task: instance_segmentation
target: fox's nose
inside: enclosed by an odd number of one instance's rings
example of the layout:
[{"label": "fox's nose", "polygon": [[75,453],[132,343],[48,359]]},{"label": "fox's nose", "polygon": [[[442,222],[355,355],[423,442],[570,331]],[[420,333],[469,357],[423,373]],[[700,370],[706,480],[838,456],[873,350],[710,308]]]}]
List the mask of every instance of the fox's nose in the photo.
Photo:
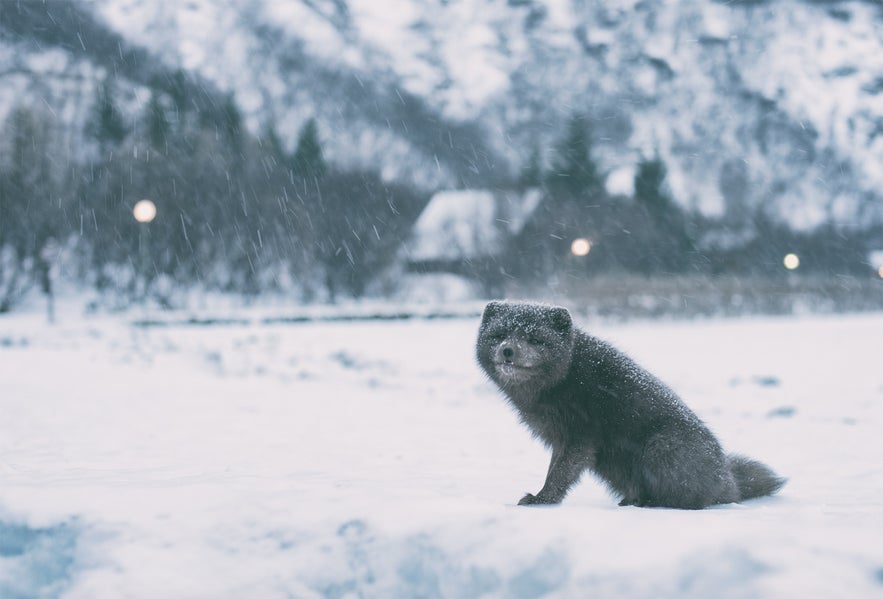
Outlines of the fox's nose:
[{"label": "fox's nose", "polygon": [[503,359],[507,361],[511,361],[514,357],[516,352],[514,347],[509,343],[507,342],[502,344],[498,349],[498,353]]}]

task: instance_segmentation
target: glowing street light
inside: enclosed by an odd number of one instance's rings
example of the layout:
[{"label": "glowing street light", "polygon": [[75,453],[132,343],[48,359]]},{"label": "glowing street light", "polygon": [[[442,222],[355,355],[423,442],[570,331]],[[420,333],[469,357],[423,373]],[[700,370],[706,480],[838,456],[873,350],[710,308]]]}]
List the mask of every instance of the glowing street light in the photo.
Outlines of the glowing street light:
[{"label": "glowing street light", "polygon": [[143,199],[136,203],[133,209],[133,215],[136,221],[143,223],[150,223],[156,217],[157,211],[155,204],[151,200]]},{"label": "glowing street light", "polygon": [[590,253],[591,247],[591,243],[588,239],[582,238],[574,239],[571,245],[571,251],[574,256],[581,257],[585,256]]},{"label": "glowing street light", "polygon": [[791,270],[795,270],[799,267],[800,263],[799,257],[793,253],[789,253],[783,258],[783,263],[786,269]]},{"label": "glowing street light", "polygon": [[148,282],[148,263],[149,255],[148,244],[149,240],[148,235],[149,224],[153,221],[157,214],[156,206],[150,199],[142,199],[136,203],[133,209],[133,215],[136,221],[140,222],[139,231],[139,247],[140,259],[138,267],[141,280],[141,298],[142,304],[146,302]]}]

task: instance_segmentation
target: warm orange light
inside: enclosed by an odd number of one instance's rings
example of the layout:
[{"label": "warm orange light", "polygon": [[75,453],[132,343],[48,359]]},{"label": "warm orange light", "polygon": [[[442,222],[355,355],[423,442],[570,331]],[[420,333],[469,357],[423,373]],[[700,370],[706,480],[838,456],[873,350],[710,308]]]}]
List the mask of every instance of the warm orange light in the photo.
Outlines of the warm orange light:
[{"label": "warm orange light", "polygon": [[134,218],[139,222],[144,223],[149,223],[156,217],[157,211],[155,204],[151,201],[147,199],[143,199],[136,203],[133,209]]},{"label": "warm orange light", "polygon": [[577,238],[572,242],[571,246],[571,250],[572,254],[579,257],[586,256],[590,252],[591,248],[591,243],[588,239],[582,238]]}]

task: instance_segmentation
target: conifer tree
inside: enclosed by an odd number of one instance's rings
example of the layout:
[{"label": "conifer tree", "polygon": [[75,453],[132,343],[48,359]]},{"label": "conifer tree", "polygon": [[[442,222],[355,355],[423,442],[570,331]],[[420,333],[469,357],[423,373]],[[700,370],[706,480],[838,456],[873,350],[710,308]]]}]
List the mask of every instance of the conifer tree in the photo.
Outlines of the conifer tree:
[{"label": "conifer tree", "polygon": [[228,94],[224,103],[221,116],[223,130],[228,141],[234,150],[238,151],[241,147],[243,127],[242,126],[242,116],[233,94]]},{"label": "conifer tree", "polygon": [[171,126],[167,117],[165,108],[158,94],[154,91],[152,94],[146,109],[145,117],[148,140],[153,148],[160,151],[165,151],[169,135],[171,131]]},{"label": "conifer tree", "polygon": [[603,190],[603,183],[592,155],[592,143],[587,119],[579,115],[573,115],[569,121],[566,129],[565,136],[555,149],[555,157],[548,178],[549,187],[554,191],[567,193],[575,197],[589,199],[595,202]]},{"label": "conifer tree", "polygon": [[286,154],[282,141],[279,137],[274,122],[269,121],[264,124],[259,138],[259,142],[264,154],[270,158],[274,162],[273,166],[280,166],[284,163]]},{"label": "conifer tree", "polygon": [[124,140],[128,132],[123,118],[116,104],[114,83],[112,77],[106,77],[102,84],[97,89],[96,99],[90,124],[90,131],[103,148],[116,146]]},{"label": "conifer tree", "polygon": [[658,218],[663,218],[677,208],[664,189],[664,184],[667,172],[664,162],[658,157],[648,160],[644,160],[640,163],[634,179],[634,191],[635,199],[641,204],[645,206],[650,213]]},{"label": "conifer tree", "polygon": [[315,118],[310,118],[300,131],[296,148],[291,161],[292,170],[294,174],[301,177],[322,178],[328,170],[325,162],[318,134],[318,130]]},{"label": "conifer tree", "polygon": [[185,71],[178,69],[169,77],[168,84],[168,90],[176,111],[182,113],[188,110],[188,77]]},{"label": "conifer tree", "polygon": [[645,263],[644,269],[663,267],[667,270],[680,270],[685,268],[687,259],[686,253],[693,249],[693,242],[689,233],[684,213],[671,197],[665,188],[665,181],[667,174],[666,166],[660,157],[656,156],[652,159],[645,159],[639,165],[634,180],[634,191],[636,203],[643,207],[650,219],[650,226],[653,230],[644,233],[651,248],[647,248],[655,257],[656,264]]}]

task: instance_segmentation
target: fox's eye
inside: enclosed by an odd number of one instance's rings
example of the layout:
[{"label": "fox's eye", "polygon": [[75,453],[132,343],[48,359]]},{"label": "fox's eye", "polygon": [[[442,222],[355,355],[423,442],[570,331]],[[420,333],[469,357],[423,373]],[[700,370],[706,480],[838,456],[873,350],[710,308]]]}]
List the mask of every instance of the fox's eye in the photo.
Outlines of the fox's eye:
[{"label": "fox's eye", "polygon": [[542,345],[544,344],[544,340],[538,337],[529,337],[527,340],[530,345]]}]

